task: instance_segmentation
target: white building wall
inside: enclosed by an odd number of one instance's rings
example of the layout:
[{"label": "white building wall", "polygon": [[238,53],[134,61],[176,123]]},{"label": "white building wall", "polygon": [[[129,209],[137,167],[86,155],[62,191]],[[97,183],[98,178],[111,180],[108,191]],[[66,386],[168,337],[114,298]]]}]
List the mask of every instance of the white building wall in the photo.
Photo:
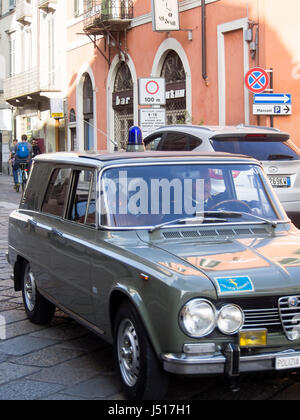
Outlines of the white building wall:
[{"label": "white building wall", "polygon": [[[44,98],[39,101],[35,98],[24,106],[15,108],[14,115],[16,122],[16,134],[18,138],[25,133],[45,140],[46,151],[55,151],[56,140],[55,135],[55,120],[50,117],[50,98],[60,98],[65,99],[67,95],[66,76],[66,0],[58,0],[53,4],[55,8],[45,11],[38,8],[39,0],[32,0],[32,14],[31,23],[24,25],[16,21],[15,13],[10,14],[9,28],[5,36],[8,45],[2,48],[0,42],[0,65],[1,63],[1,50],[5,51],[7,61],[9,64],[9,42],[14,39],[15,45],[14,63],[15,75],[26,75],[29,71],[33,79],[37,78],[37,86],[43,90],[40,95]],[[60,131],[60,146],[64,143],[64,133]],[[10,0],[2,0],[3,7],[8,6]],[[6,64],[6,78],[11,76]],[[49,93],[49,89],[55,91]]]},{"label": "white building wall", "polygon": [[8,173],[8,169],[9,149],[12,138],[12,114],[11,107],[4,101],[3,94],[3,89],[4,81],[9,75],[10,69],[9,38],[8,34],[14,24],[14,9],[10,9],[10,0],[2,0],[0,10],[0,131],[2,138],[1,153],[2,151],[2,160],[0,164],[3,173]]}]

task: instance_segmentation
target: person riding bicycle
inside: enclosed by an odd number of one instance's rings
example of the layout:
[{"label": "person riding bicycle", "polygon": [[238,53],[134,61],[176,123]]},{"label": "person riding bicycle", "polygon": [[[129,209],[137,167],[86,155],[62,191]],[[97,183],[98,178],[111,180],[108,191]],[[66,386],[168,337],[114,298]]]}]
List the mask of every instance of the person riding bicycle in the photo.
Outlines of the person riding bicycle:
[{"label": "person riding bicycle", "polygon": [[32,148],[31,144],[27,141],[27,137],[24,133],[21,138],[21,142],[17,143],[15,147],[15,162],[13,167],[14,181],[15,185],[15,189],[18,190],[20,186],[19,173],[19,169],[21,164],[26,164],[27,169],[31,159],[32,149]]}]

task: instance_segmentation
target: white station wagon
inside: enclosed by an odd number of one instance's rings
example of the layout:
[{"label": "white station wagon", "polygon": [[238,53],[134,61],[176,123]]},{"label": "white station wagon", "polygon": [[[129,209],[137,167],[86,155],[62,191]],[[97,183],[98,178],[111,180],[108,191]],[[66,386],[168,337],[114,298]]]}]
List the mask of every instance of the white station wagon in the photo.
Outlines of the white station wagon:
[{"label": "white station wagon", "polygon": [[144,140],[147,149],[163,151],[208,151],[225,152],[250,156],[260,161],[285,210],[295,223],[300,217],[300,151],[290,139],[290,135],[277,129],[266,127],[237,125],[239,126],[202,126],[174,125],[160,128],[147,136]]}]

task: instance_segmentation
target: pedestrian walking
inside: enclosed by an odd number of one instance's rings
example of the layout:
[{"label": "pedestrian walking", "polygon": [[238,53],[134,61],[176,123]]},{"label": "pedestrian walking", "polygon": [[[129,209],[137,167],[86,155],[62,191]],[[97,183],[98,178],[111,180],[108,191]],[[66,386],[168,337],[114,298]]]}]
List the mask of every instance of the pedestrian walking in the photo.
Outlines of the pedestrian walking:
[{"label": "pedestrian walking", "polygon": [[32,159],[37,156],[41,154],[42,154],[42,153],[38,144],[37,140],[33,139],[32,142]]},{"label": "pedestrian walking", "polygon": [[9,175],[10,173],[10,167],[13,175],[13,168],[15,160],[15,148],[19,140],[15,139],[14,138],[12,146],[10,148],[9,161],[8,159],[9,169]]}]

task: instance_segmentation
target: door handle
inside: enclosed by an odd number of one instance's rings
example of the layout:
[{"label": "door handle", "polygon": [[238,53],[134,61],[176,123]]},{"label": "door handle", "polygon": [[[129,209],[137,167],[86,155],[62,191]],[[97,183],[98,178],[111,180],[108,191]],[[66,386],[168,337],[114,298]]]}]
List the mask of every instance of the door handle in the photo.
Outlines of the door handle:
[{"label": "door handle", "polygon": [[49,234],[51,238],[58,241],[63,244],[64,244],[65,240],[63,233],[54,228],[52,228]]},{"label": "door handle", "polygon": [[52,228],[51,231],[51,236],[59,238],[63,238],[63,233],[54,228]]},{"label": "door handle", "polygon": [[36,228],[38,224],[37,221],[36,221],[33,219],[29,219],[27,222],[27,226],[29,231],[35,231]]}]

